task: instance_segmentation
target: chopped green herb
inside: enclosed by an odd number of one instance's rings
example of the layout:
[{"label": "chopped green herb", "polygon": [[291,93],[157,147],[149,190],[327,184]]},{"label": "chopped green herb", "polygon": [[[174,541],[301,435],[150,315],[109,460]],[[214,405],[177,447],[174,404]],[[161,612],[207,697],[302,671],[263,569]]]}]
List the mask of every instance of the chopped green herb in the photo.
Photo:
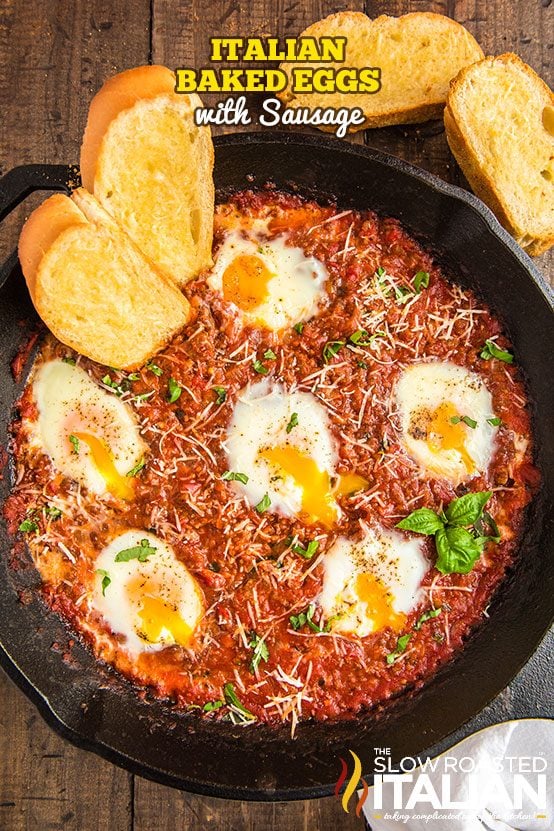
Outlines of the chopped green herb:
[{"label": "chopped green herb", "polygon": [[[496,542],[500,539],[496,525],[489,514],[484,515],[483,508],[492,495],[491,491],[467,494],[452,501],[440,515],[426,508],[416,510],[397,524],[398,528],[426,535],[434,535],[437,553],[436,568],[443,573],[469,573],[480,556],[486,543],[490,541]],[[485,526],[481,520],[486,520],[494,535],[485,536]]]},{"label": "chopped green herb", "polygon": [[341,348],[345,345],[345,341],[328,341],[325,345],[323,349],[323,355],[324,363],[328,363],[337,355]]},{"label": "chopped green herb", "polygon": [[349,336],[349,340],[356,345],[362,347],[366,347],[371,346],[376,339],[386,337],[386,332],[379,330],[370,336],[366,330],[356,330],[353,334]]},{"label": "chopped green herb", "polygon": [[210,712],[218,710],[226,703],[222,700],[215,700],[213,701],[209,701],[204,704],[202,708],[203,712]]},{"label": "chopped green herb", "polygon": [[277,359],[277,355],[275,353],[272,349],[267,349],[264,353],[264,359],[269,360],[275,360]]},{"label": "chopped green herb", "polygon": [[74,366],[76,363],[75,359],[69,356],[64,356],[62,359],[63,362],[67,364],[72,365]]},{"label": "chopped green herb", "polygon": [[236,694],[232,683],[226,683],[223,689],[226,703],[233,709],[232,711],[238,721],[244,723],[256,720],[256,717],[241,703]]},{"label": "chopped green herb", "polygon": [[145,562],[148,558],[156,553],[157,549],[149,543],[148,539],[141,539],[140,545],[119,551],[115,558],[115,562],[127,562],[136,558],[139,562]]},{"label": "chopped green herb", "polygon": [[255,506],[255,510],[260,514],[264,513],[271,505],[271,501],[267,492],[263,497],[261,501]]},{"label": "chopped green herb", "polygon": [[419,295],[423,288],[428,288],[430,281],[430,273],[423,271],[418,271],[414,278],[414,286],[415,290]]},{"label": "chopped green herb", "polygon": [[62,515],[62,510],[55,506],[46,506],[44,510],[46,515],[52,519],[59,519]]},{"label": "chopped green herb", "polygon": [[486,419],[487,423],[492,426],[497,427],[501,426],[503,420],[499,417],[494,417]]},{"label": "chopped green herb", "polygon": [[365,361],[361,360],[358,360],[357,363],[358,367],[362,368],[363,369],[367,369],[368,365]]},{"label": "chopped green herb", "polygon": [[251,671],[255,673],[261,661],[267,662],[269,658],[269,651],[265,640],[261,638],[253,631],[251,634],[251,639],[248,646],[254,651],[250,666]]},{"label": "chopped green herb", "polygon": [[408,287],[395,285],[394,288],[395,298],[398,303],[403,304],[407,303],[414,295],[414,293]]},{"label": "chopped green herb", "polygon": [[258,359],[253,362],[253,367],[256,373],[264,375],[268,375],[269,371],[262,362],[262,361]]},{"label": "chopped green herb", "polygon": [[297,333],[301,335],[303,331],[305,323],[299,322],[293,326],[293,328]]},{"label": "chopped green herb", "polygon": [[442,607],[436,607],[438,608],[431,609],[425,612],[418,618],[417,622],[413,626],[414,630],[419,631],[424,623],[430,620],[435,618],[442,613]]},{"label": "chopped green herb", "polygon": [[72,434],[69,435],[69,440],[72,446],[72,453],[76,455],[80,454],[79,453],[79,438]]},{"label": "chopped green herb", "polygon": [[[108,374],[101,379],[103,384],[110,388],[110,389],[117,397],[121,397],[125,393],[129,391],[129,381],[127,378],[123,378],[121,382],[114,381]],[[112,370],[116,372],[119,370]]]},{"label": "chopped green herb", "polygon": [[140,402],[142,402],[146,400],[152,396],[156,392],[153,390],[150,391],[145,393],[138,394],[133,397],[133,400]]},{"label": "chopped green herb", "polygon": [[216,404],[219,405],[223,404],[226,401],[227,393],[225,388],[221,386],[213,386],[212,388],[216,395]]},{"label": "chopped green herb", "polygon": [[96,569],[96,573],[102,576],[101,589],[102,587],[102,595],[105,596],[105,592],[108,587],[112,582],[110,577],[107,571],[103,569]]},{"label": "chopped green herb", "polygon": [[466,415],[461,416],[455,416],[451,417],[450,421],[453,425],[462,422],[474,430],[477,426],[477,421]]},{"label": "chopped green herb", "polygon": [[151,371],[154,374],[159,377],[163,374],[163,370],[158,366],[155,364],[151,362],[150,362],[146,364],[146,369]]},{"label": "chopped green herb", "polygon": [[140,377],[140,373],[135,373],[132,373],[127,376],[128,380],[133,382],[139,380],[141,376]]},{"label": "chopped green herb", "polygon": [[126,477],[134,477],[144,468],[146,463],[143,457],[134,467],[127,472]]},{"label": "chopped green herb", "polygon": [[25,533],[34,532],[38,531],[38,524],[34,521],[30,519],[23,520],[19,526],[19,531]]},{"label": "chopped green herb", "polygon": [[406,633],[408,634],[403,635],[398,638],[397,643],[395,650],[387,655],[386,660],[387,664],[390,665],[394,663],[398,659],[400,655],[404,653],[411,638],[411,633]]},{"label": "chopped green herb", "polygon": [[180,385],[171,377],[170,378],[168,384],[168,397],[169,403],[175,403],[180,397],[182,393],[182,389]]},{"label": "chopped green herb", "polygon": [[479,356],[485,360],[489,360],[492,357],[507,363],[512,363],[514,358],[513,354],[498,347],[496,343],[493,340],[487,339]]},{"label": "chopped green herb", "polygon": [[381,277],[385,275],[386,273],[385,269],[383,267],[379,266],[376,271],[376,276]]},{"label": "chopped green herb", "polygon": [[306,610],[297,615],[290,615],[289,620],[292,628],[296,631],[306,624],[316,633],[328,632],[330,629],[330,622],[327,623],[325,627],[321,627],[313,621],[313,615],[315,611],[315,604],[310,604]]},{"label": "chopped green herb", "polygon": [[235,472],[228,470],[223,473],[221,479],[228,481],[238,481],[246,485],[249,479],[248,475],[239,472]]},{"label": "chopped green herb", "polygon": [[309,541],[305,548],[299,543],[292,543],[292,538],[289,538],[290,540],[289,544],[293,552],[300,555],[305,559],[311,559],[316,553],[319,547],[319,543],[317,540],[313,540]]},{"label": "chopped green herb", "polygon": [[293,428],[297,426],[299,422],[298,419],[298,413],[294,412],[291,415],[290,419],[286,427],[286,433],[289,434],[292,430]]}]

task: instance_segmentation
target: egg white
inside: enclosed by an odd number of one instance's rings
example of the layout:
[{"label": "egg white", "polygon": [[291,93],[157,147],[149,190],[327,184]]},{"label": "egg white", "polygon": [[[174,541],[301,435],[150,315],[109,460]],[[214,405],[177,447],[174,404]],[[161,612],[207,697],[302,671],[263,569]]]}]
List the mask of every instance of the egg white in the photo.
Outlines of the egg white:
[{"label": "egg white", "polygon": [[[486,472],[494,451],[496,428],[488,423],[487,419],[494,417],[492,397],[483,380],[478,374],[450,362],[435,361],[427,363],[414,364],[403,371],[396,386],[396,403],[400,418],[402,441],[408,453],[421,467],[427,476],[437,476],[457,485],[463,481]],[[433,415],[442,407],[448,407],[447,428],[452,418],[468,416],[478,423],[474,428],[462,422],[457,424],[455,428],[463,443],[457,447],[445,447],[443,439],[432,429]]]},{"label": "egg white", "polygon": [[[130,655],[136,656],[141,653],[157,651],[176,643],[175,635],[169,626],[162,626],[158,637],[154,640],[149,639],[140,616],[146,596],[162,602],[170,614],[177,613],[189,631],[191,638],[203,615],[204,606],[202,593],[196,581],[184,564],[177,559],[171,546],[157,536],[140,529],[133,529],[118,535],[105,547],[96,559],[92,606],[104,619],[114,633],[124,637],[123,646]],[[140,546],[144,539],[156,551],[143,562],[135,558],[125,562],[116,562],[118,552]],[[106,574],[110,582],[103,590],[102,584]]]},{"label": "egg white", "polygon": [[[293,477],[262,457],[265,450],[273,448],[293,448],[315,463],[320,471],[325,471],[332,477],[337,463],[337,451],[331,434],[326,410],[311,393],[295,391],[287,392],[283,386],[263,380],[242,390],[238,398],[224,444],[230,471],[245,474],[248,478],[246,485],[237,481],[232,483],[246,498],[251,506],[257,506],[267,493],[271,503],[268,510],[277,511],[286,516],[297,516],[302,510],[303,489]],[[299,423],[286,433],[294,412]]]},{"label": "egg white", "polygon": [[[359,542],[343,536],[337,538],[323,558],[324,574],[322,590],[318,598],[325,619],[330,622],[331,631],[362,638],[381,628],[398,622],[399,617],[412,611],[422,599],[421,582],[430,565],[423,551],[422,539],[413,538],[409,539],[395,531],[376,526],[366,528],[363,538]],[[372,611],[370,602],[358,593],[357,586],[358,576],[369,573],[376,579],[387,597],[385,606],[391,606],[377,617]]]},{"label": "egg white", "polygon": [[57,470],[99,495],[105,495],[109,489],[109,484],[95,462],[90,448],[84,440],[72,445],[69,437],[76,434],[90,435],[101,441],[110,456],[118,476],[124,478],[145,454],[147,447],[141,438],[131,409],[112,394],[100,388],[82,368],[59,360],[52,360],[41,365],[36,372],[33,382],[33,394],[38,410],[38,418],[35,429],[34,442],[46,452]]},{"label": "egg white", "polygon": [[301,248],[288,245],[285,234],[268,239],[267,223],[257,222],[250,229],[242,231],[236,230],[228,232],[216,255],[215,264],[207,282],[216,291],[223,292],[224,274],[236,258],[241,256],[254,257],[261,261],[271,276],[264,299],[253,309],[241,309],[242,318],[248,323],[275,331],[292,326],[298,322],[307,320],[315,315],[324,295],[324,289],[328,274],[326,267],[313,256],[306,256]]}]

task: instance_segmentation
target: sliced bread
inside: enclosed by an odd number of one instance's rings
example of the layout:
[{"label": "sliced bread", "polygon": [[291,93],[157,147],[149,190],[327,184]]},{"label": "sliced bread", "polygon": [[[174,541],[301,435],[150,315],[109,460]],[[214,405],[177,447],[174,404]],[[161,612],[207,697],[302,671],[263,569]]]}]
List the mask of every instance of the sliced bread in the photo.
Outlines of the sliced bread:
[{"label": "sliced bread", "polygon": [[372,20],[361,12],[339,12],[309,26],[299,37],[343,36],[347,38],[345,63],[317,63],[313,67],[378,67],[381,71],[381,89],[375,93],[324,93],[295,94],[292,89],[292,72],[295,67],[310,66],[305,63],[281,63],[288,76],[288,86],[279,96],[290,107],[332,107],[361,108],[366,118],[365,122],[354,130],[404,123],[417,123],[441,116],[450,81],[463,67],[483,58],[483,52],[473,36],[462,26],[448,17],[433,13],[411,13],[397,18],[384,15]]},{"label": "sliced bread", "polygon": [[213,168],[214,154],[210,129],[194,125],[194,109],[202,105],[197,95],[175,94],[175,76],[168,68],[161,66],[142,66],[121,73],[108,80],[92,100],[81,150],[81,172],[83,184],[121,225],[152,262],[177,284],[182,285],[211,264],[214,204]]},{"label": "sliced bread", "polygon": [[451,84],[444,116],[447,137],[451,150],[473,190],[493,211],[504,226],[530,255],[539,255],[554,244],[554,95],[544,81],[515,54],[505,54],[497,57],[489,57],[461,71]]},{"label": "sliced bread", "polygon": [[61,342],[99,363],[117,368],[133,369],[142,365],[165,345],[187,322],[190,312],[189,304],[177,287],[153,267],[127,235],[86,190],[80,188],[69,197],[57,193],[48,199],[32,213],[22,230],[19,243],[19,258],[33,302],[42,320]]}]

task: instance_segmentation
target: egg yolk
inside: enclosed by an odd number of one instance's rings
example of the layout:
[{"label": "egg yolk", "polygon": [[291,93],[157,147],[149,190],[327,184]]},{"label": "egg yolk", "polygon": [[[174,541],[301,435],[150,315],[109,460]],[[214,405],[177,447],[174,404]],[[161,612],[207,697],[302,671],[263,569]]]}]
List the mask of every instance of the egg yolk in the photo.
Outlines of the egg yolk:
[{"label": "egg yolk", "polygon": [[293,478],[295,482],[302,490],[302,510],[309,518],[311,522],[318,521],[327,527],[332,527],[338,518],[338,508],[333,495],[349,495],[367,487],[368,481],[356,474],[352,473],[339,477],[338,485],[333,489],[330,482],[329,472],[320,470],[315,461],[290,444],[282,447],[269,448],[261,453],[261,457],[277,468]]},{"label": "egg yolk", "polygon": [[[442,451],[454,450],[458,452],[463,463],[468,473],[473,473],[476,469],[472,458],[468,452],[465,445],[467,429],[463,422],[453,423],[452,419],[459,416],[457,409],[451,402],[444,402],[433,412],[428,416],[428,420],[425,426],[426,440],[428,446],[433,453],[438,454]],[[420,438],[416,431],[415,437]]]},{"label": "egg yolk", "polygon": [[295,482],[302,490],[302,511],[310,517],[310,521],[319,521],[327,527],[331,527],[337,519],[337,508],[332,495],[329,474],[325,471],[321,471],[313,459],[303,453],[293,446],[287,446],[271,448],[264,451],[260,456],[293,478]]},{"label": "egg yolk", "polygon": [[372,574],[363,572],[356,576],[355,592],[360,601],[365,603],[367,607],[367,617],[374,622],[374,631],[378,631],[386,626],[390,626],[395,631],[402,629],[404,625],[406,616],[401,613],[396,613],[391,605],[392,598],[390,592],[381,581]]},{"label": "egg yolk", "polygon": [[164,634],[169,632],[176,644],[186,646],[190,640],[192,634],[192,630],[175,609],[160,599],[152,596],[144,596],[142,600],[142,607],[138,614],[141,621],[141,632],[149,643],[159,642]]},{"label": "egg yolk", "polygon": [[228,265],[223,274],[222,281],[223,296],[226,301],[233,303],[245,312],[252,311],[261,305],[268,297],[268,283],[274,276],[268,269],[261,258],[251,254],[238,256]]},{"label": "egg yolk", "polygon": [[334,493],[339,496],[346,496],[351,495],[367,488],[369,482],[363,477],[355,473],[349,473],[339,477],[339,480],[335,488]]},{"label": "egg yolk", "polygon": [[86,433],[76,432],[73,434],[80,441],[86,444],[89,449],[93,461],[98,471],[105,480],[108,491],[116,497],[127,500],[131,500],[134,495],[134,489],[131,481],[126,477],[121,475],[117,470],[114,464],[113,458],[109,450],[103,442],[93,435]]}]

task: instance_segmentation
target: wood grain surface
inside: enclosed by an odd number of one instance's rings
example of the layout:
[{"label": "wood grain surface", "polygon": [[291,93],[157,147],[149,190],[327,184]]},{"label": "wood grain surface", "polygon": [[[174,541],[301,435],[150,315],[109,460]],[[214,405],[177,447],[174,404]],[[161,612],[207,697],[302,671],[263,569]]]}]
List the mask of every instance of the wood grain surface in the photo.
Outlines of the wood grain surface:
[{"label": "wood grain surface", "polygon": [[[309,23],[339,9],[365,10],[370,16],[426,10],[447,14],[465,25],[477,38],[486,53],[516,52],[552,85],[551,60],[554,38],[554,11],[550,0],[449,0],[441,1],[315,0],[177,0],[0,0],[0,174],[21,163],[37,162],[66,163],[76,161],[90,97],[107,77],[125,68],[152,61],[175,67],[206,65],[211,35],[296,35]],[[75,749],[48,729],[32,706],[6,677],[0,674],[0,831],[200,831],[205,828],[226,831],[306,831],[362,828],[362,821],[345,814],[335,798],[295,803],[269,804],[230,802],[178,792],[131,775],[89,753]],[[353,139],[400,156],[460,185],[466,184],[449,152],[441,123],[433,122],[417,127],[396,127],[359,134]],[[0,254],[12,250],[23,218],[30,211],[27,202],[2,228]],[[554,275],[554,256],[551,252],[535,261],[550,280]]]}]

